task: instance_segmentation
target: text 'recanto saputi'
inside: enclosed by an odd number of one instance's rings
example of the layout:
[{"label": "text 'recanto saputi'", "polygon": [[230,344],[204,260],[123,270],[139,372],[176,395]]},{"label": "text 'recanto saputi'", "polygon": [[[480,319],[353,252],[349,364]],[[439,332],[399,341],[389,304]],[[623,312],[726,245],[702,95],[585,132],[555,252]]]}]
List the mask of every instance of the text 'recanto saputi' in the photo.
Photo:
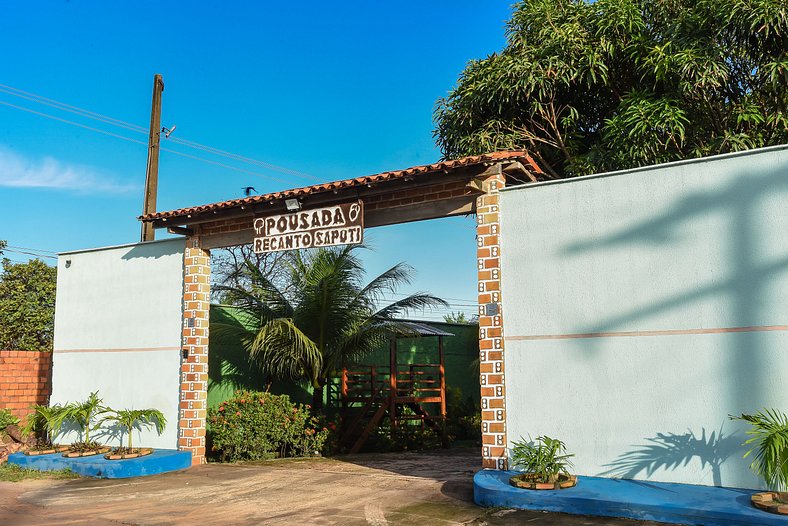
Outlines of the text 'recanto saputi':
[{"label": "text 'recanto saputi'", "polygon": [[260,253],[348,244],[358,244],[363,242],[363,202],[359,201],[322,208],[256,218],[254,222],[254,233],[253,248],[255,253]]}]

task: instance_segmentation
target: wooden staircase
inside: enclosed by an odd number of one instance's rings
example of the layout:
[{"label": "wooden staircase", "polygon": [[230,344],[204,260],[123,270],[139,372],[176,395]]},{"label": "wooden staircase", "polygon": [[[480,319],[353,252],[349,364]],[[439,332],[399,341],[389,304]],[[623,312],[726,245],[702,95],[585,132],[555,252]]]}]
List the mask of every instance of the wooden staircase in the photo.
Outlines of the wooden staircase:
[{"label": "wooden staircase", "polygon": [[339,450],[357,454],[363,449],[373,431],[387,418],[393,435],[400,426],[419,425],[423,428],[428,427],[439,433],[444,434],[446,411],[445,378],[441,345],[440,360],[438,364],[420,363],[400,365],[393,358],[390,366],[356,366],[351,369],[343,368],[340,387],[342,433],[339,443]]}]

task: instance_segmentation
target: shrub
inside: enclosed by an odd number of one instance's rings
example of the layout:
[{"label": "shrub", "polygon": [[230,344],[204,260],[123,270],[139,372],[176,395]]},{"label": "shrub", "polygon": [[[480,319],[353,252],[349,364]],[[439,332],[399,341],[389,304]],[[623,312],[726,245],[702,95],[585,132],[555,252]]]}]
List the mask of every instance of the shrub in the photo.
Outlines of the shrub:
[{"label": "shrub", "polygon": [[424,450],[437,449],[442,447],[442,439],[439,433],[428,427],[422,428],[420,424],[411,424],[403,423],[398,426],[392,435],[390,425],[388,421],[381,423],[374,431],[373,437],[374,450],[379,452],[398,451],[419,451]]},{"label": "shrub", "polygon": [[558,475],[569,475],[568,469],[573,466],[569,459],[574,455],[566,454],[565,444],[559,440],[544,436],[539,436],[534,440],[524,441],[526,440],[513,441],[512,458],[512,466],[521,469],[526,473],[536,475],[536,482],[551,483],[558,481]]},{"label": "shrub", "polygon": [[481,414],[479,405],[470,397],[463,398],[462,392],[459,387],[447,387],[446,392],[447,418],[447,429],[450,441],[458,440],[471,441],[481,446]]},{"label": "shrub", "polygon": [[233,397],[209,411],[209,427],[212,443],[212,451],[223,461],[258,460],[289,456],[311,456],[321,452],[329,432],[325,427],[320,427],[317,419],[311,416],[309,406],[292,403],[287,395],[274,395],[267,393],[241,390],[235,392]]},{"label": "shrub", "polygon": [[19,419],[14,416],[8,409],[0,409],[0,432],[4,431],[9,425],[16,425],[19,423]]}]

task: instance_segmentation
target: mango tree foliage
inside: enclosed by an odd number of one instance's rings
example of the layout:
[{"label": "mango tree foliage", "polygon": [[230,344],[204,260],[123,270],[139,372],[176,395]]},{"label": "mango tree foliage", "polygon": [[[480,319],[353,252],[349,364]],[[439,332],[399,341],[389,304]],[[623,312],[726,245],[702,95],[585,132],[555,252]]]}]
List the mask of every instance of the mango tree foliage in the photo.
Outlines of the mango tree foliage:
[{"label": "mango tree foliage", "polygon": [[531,0],[518,2],[506,27],[507,45],[502,51],[469,63],[449,96],[436,102],[434,135],[445,157],[450,158],[505,149],[528,149],[550,178],[569,177],[778,144],[788,143],[788,2],[781,0]]},{"label": "mango tree foliage", "polygon": [[39,260],[31,260],[26,263],[15,263],[3,258],[0,276],[0,349],[25,350],[52,350],[53,337],[56,279],[56,269]]}]

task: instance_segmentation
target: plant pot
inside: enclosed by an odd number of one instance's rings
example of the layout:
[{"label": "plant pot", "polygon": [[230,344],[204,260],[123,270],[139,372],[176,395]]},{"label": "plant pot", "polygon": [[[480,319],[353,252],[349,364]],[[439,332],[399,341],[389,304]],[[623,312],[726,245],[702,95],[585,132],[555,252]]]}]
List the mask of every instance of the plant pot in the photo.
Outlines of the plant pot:
[{"label": "plant pot", "polygon": [[63,454],[63,457],[68,458],[75,458],[91,456],[102,454],[106,453],[110,451],[110,447],[104,447],[92,450],[67,452]]},{"label": "plant pot", "polygon": [[751,501],[754,506],[762,510],[772,513],[784,515],[788,515],[788,492],[763,492],[752,495]]},{"label": "plant pot", "polygon": [[64,445],[56,445],[51,448],[47,449],[35,450],[29,450],[24,452],[25,455],[30,456],[34,456],[45,455],[50,454],[61,453],[68,450],[70,446]]},{"label": "plant pot", "polygon": [[510,478],[510,484],[519,488],[533,490],[553,490],[570,488],[577,484],[577,477],[573,475],[567,475],[561,474],[555,482],[542,482],[537,480],[538,475],[531,473],[524,473]]},{"label": "plant pot", "polygon": [[153,452],[153,448],[134,448],[131,453],[117,453],[111,452],[104,455],[104,458],[108,460],[119,460],[136,458],[144,456],[149,455]]}]

